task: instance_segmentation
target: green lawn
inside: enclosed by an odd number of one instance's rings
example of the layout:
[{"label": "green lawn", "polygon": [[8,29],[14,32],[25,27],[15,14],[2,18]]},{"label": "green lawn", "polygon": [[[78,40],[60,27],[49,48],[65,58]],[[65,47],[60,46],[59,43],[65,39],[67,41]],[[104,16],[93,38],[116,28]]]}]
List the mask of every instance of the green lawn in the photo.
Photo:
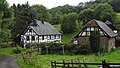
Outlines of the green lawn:
[{"label": "green lawn", "polygon": [[[80,61],[83,62],[83,61],[86,62],[103,62],[101,61],[105,59],[107,62],[120,62],[120,47],[119,49],[110,53],[106,53],[105,55],[93,56],[95,55],[39,55],[39,56],[41,60],[39,63],[43,62],[42,63],[42,68],[50,68],[51,67],[50,64],[51,61],[56,61],[54,60],[58,61],[61,61],[62,63],[62,60],[67,60],[76,58],[80,58]],[[95,68],[98,66],[94,66],[91,68],[95,67]],[[90,65],[90,67],[91,67],[91,66]]]},{"label": "green lawn", "polygon": [[13,51],[13,47],[8,47],[10,48],[0,48],[0,54],[8,56],[15,56],[15,54],[11,51]]}]

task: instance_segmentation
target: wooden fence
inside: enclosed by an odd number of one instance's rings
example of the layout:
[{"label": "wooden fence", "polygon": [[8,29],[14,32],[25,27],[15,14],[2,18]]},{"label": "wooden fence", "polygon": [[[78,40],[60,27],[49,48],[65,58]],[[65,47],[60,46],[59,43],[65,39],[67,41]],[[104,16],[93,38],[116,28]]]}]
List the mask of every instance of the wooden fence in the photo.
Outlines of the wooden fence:
[{"label": "wooden fence", "polygon": [[116,68],[120,68],[120,67],[120,63],[106,63],[105,59],[104,61],[103,59],[102,63],[90,63],[80,62],[78,58],[77,62],[74,62],[74,60],[69,61],[71,62],[66,62],[65,60],[61,61],[63,62],[51,61],[51,68],[59,68],[57,67],[62,68],[88,68],[88,65],[94,65],[101,66],[103,68],[114,68],[109,66],[112,65],[119,65],[119,67]]}]

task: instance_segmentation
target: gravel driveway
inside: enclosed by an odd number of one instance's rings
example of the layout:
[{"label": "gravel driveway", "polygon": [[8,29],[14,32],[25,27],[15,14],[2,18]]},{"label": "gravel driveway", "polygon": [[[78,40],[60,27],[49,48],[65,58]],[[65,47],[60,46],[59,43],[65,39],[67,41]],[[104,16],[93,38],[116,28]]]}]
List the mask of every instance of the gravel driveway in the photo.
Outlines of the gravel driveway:
[{"label": "gravel driveway", "polygon": [[0,68],[21,68],[19,64],[18,63],[16,58],[6,56],[0,55]]}]

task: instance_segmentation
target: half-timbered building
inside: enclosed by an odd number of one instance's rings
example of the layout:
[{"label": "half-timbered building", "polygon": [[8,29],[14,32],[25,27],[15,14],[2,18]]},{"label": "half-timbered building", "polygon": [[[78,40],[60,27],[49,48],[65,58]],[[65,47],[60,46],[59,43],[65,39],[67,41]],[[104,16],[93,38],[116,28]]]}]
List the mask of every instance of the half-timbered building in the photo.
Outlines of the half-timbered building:
[{"label": "half-timbered building", "polygon": [[89,40],[89,39],[91,32],[96,31],[96,30],[100,32],[100,45],[104,45],[108,46],[108,51],[110,51],[114,46],[115,48],[115,38],[117,35],[117,33],[116,33],[108,26],[103,22],[93,19],[94,20],[89,21],[81,30],[73,39],[74,44],[80,44],[81,42],[85,42],[90,43]]},{"label": "half-timbered building", "polygon": [[52,25],[47,22],[43,21],[33,20],[31,24],[29,24],[29,26],[19,35],[20,39],[20,41],[19,39],[20,43],[24,45],[24,48],[26,44],[30,43],[34,43],[47,42],[61,42],[61,33],[56,30]]}]

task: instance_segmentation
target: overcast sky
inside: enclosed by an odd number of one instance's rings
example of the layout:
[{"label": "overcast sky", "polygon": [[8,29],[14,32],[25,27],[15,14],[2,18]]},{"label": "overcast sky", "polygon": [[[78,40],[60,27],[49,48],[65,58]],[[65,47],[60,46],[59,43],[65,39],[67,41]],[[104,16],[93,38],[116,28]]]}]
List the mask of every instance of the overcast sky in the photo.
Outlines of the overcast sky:
[{"label": "overcast sky", "polygon": [[43,5],[49,9],[54,7],[61,6],[66,4],[73,5],[77,5],[81,2],[86,2],[91,0],[7,0],[10,5],[14,4],[12,3],[18,4],[18,3],[22,4],[26,4],[24,3],[28,1],[30,5],[38,4],[42,4]]}]

